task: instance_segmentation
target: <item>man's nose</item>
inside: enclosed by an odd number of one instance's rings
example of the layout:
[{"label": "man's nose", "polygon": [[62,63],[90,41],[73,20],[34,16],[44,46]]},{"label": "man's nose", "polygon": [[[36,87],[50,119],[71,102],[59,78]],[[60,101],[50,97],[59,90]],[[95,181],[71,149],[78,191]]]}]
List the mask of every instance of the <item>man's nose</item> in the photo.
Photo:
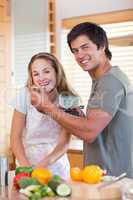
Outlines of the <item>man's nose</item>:
[{"label": "man's nose", "polygon": [[77,57],[80,58],[84,57],[85,53],[84,52],[81,48],[79,48],[77,53]]}]

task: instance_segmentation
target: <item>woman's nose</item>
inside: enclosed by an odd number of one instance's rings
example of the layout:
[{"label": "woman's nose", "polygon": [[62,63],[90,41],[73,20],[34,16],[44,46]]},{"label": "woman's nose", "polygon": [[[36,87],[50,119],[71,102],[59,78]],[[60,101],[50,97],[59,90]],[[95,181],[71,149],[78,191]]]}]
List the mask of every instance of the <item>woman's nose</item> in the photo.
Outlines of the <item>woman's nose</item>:
[{"label": "woman's nose", "polygon": [[39,80],[44,80],[44,75],[39,74],[41,75],[39,75]]}]

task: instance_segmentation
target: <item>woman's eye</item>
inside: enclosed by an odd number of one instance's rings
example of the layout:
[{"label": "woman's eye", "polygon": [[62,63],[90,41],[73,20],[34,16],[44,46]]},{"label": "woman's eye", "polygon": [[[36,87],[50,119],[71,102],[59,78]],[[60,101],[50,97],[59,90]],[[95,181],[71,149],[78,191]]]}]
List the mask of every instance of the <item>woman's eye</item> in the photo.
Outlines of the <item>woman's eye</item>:
[{"label": "woman's eye", "polygon": [[48,70],[43,73],[49,73],[51,71]]},{"label": "woman's eye", "polygon": [[38,74],[33,74],[33,76],[38,76]]}]

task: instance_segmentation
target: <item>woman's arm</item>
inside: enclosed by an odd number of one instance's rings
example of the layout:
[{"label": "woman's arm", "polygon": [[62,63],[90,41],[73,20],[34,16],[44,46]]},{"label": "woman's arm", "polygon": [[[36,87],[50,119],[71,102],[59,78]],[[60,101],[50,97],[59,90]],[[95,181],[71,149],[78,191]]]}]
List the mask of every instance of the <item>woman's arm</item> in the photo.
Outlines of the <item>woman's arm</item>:
[{"label": "woman's arm", "polygon": [[62,128],[59,139],[58,143],[53,150],[48,156],[44,158],[44,160],[39,163],[36,167],[47,167],[47,166],[52,164],[57,160],[65,153],[67,152],[70,139],[70,134],[66,132],[67,131],[63,128]]},{"label": "woman's arm", "polygon": [[10,138],[10,142],[11,148],[14,154],[20,165],[26,166],[30,166],[30,164],[26,157],[23,144],[22,141],[22,136],[23,130],[25,126],[25,114],[22,113],[15,110],[14,111],[12,121],[11,134]]}]

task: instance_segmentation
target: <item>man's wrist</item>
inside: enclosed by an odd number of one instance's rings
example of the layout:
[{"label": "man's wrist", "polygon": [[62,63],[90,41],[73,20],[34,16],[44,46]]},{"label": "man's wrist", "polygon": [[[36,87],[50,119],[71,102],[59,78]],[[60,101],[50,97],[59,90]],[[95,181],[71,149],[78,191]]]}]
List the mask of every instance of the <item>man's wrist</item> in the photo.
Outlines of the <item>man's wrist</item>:
[{"label": "man's wrist", "polygon": [[43,105],[42,107],[42,111],[45,113],[50,113],[54,110],[55,106],[54,104],[50,103],[50,104],[46,106],[47,105]]},{"label": "man's wrist", "polygon": [[60,116],[65,112],[63,110],[58,107],[54,104],[52,104],[46,108],[45,106],[44,111],[45,114],[50,116],[51,118],[56,119],[60,118]]}]

